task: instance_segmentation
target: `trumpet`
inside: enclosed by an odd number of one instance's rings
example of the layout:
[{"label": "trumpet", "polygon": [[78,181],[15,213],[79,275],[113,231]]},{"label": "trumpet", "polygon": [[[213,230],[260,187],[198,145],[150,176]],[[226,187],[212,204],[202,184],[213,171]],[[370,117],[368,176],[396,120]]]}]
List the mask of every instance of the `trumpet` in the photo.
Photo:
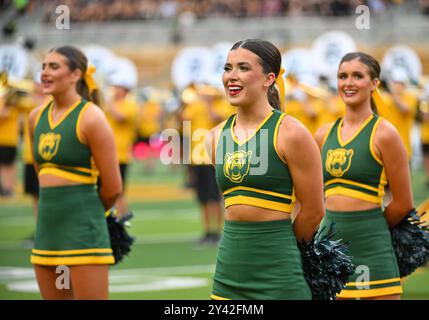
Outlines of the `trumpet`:
[{"label": "trumpet", "polygon": [[328,100],[332,95],[329,91],[329,90],[319,87],[314,86],[306,83],[300,82],[299,81],[295,75],[291,74],[286,77],[285,84],[285,92],[292,92],[293,89],[299,89],[306,94],[311,97],[322,100]]},{"label": "trumpet", "polygon": [[31,108],[34,106],[29,102],[30,95],[35,92],[35,86],[33,81],[25,79],[16,80],[12,79],[9,79],[7,73],[0,73],[0,98],[4,107],[17,107],[26,109]]}]

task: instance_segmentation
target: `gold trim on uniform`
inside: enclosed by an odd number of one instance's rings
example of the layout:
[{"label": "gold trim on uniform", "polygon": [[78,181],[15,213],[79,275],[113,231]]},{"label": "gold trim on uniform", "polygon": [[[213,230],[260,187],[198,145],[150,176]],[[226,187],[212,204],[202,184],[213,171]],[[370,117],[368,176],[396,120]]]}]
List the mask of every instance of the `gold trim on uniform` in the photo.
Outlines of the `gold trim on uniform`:
[{"label": "gold trim on uniform", "polygon": [[384,188],[387,184],[387,178],[385,173],[385,169],[383,166],[382,172],[380,176],[379,186],[378,188],[379,196],[382,197],[385,195],[385,188]]},{"label": "gold trim on uniform", "polygon": [[355,198],[373,203],[380,205],[382,202],[382,198],[378,196],[375,196],[369,195],[363,192],[343,187],[335,187],[325,191],[325,198],[332,195],[343,195]]},{"label": "gold trim on uniform", "polygon": [[211,297],[213,300],[230,300],[232,299],[226,298],[225,298],[212,294]]},{"label": "gold trim on uniform", "polygon": [[355,181],[340,178],[337,178],[330,180],[324,184],[326,186],[337,183],[343,183],[351,185],[356,186],[370,190],[370,191],[379,192],[379,189],[362,183],[354,182]]},{"label": "gold trim on uniform", "polygon": [[94,168],[89,169],[91,168],[69,166],[63,165],[57,165],[53,163],[47,162],[40,165],[41,168],[46,167],[53,167],[61,169],[68,169],[77,170],[82,172],[91,174],[92,175],[96,175],[94,174],[98,171]]},{"label": "gold trim on uniform", "polygon": [[54,130],[57,126],[61,124],[68,115],[81,103],[81,99],[80,99],[76,102],[70,107],[68,109],[61,117],[57,122],[55,125],[53,122],[52,117],[53,103],[51,106],[49,110],[48,111],[48,119],[49,125],[51,130]]},{"label": "gold trim on uniform", "polygon": [[247,191],[251,191],[257,193],[264,194],[272,196],[284,198],[288,199],[293,200],[293,196],[291,196],[275,192],[259,189],[249,187],[241,186],[237,186],[239,187],[234,187],[226,190],[226,191],[223,192],[224,195],[226,195],[232,192],[239,190]]},{"label": "gold trim on uniform", "polygon": [[384,166],[382,161],[376,154],[374,148],[374,138],[376,130],[382,118],[378,118],[376,122],[373,127],[373,129],[370,136],[370,143],[369,141],[370,152],[374,159],[382,166]]},{"label": "gold trim on uniform", "polygon": [[291,213],[293,209],[293,203],[289,204],[286,204],[278,202],[257,198],[239,195],[225,199],[225,207],[228,207],[232,205],[249,205],[257,207],[269,209],[282,212]]},{"label": "gold trim on uniform", "polygon": [[49,106],[53,100],[49,100],[46,105],[45,105],[40,109],[38,114],[37,114],[34,126],[35,129],[39,121],[42,114],[47,107],[49,107]]},{"label": "gold trim on uniform", "polygon": [[77,254],[98,253],[111,253],[113,252],[111,248],[95,248],[91,249],[87,249],[67,250],[62,250],[56,251],[46,250],[32,249],[32,253],[36,254],[45,255],[73,255]]},{"label": "gold trim on uniform", "polygon": [[83,115],[86,110],[91,104],[90,102],[87,102],[83,108],[81,110],[78,116],[76,123],[76,135],[78,139],[78,140],[81,144],[85,144],[84,143],[82,140],[80,133],[80,125],[81,119]]},{"label": "gold trim on uniform", "polygon": [[31,255],[31,263],[34,264],[47,265],[51,266],[60,265],[77,265],[98,264],[114,264],[115,260],[113,256],[93,256],[71,257],[43,257]]},{"label": "gold trim on uniform", "polygon": [[278,133],[279,128],[282,121],[286,115],[287,114],[282,114],[279,118],[279,119],[275,127],[273,141],[274,148],[278,157],[281,161],[287,165],[287,162],[281,157],[277,147],[277,143]]},{"label": "gold trim on uniform", "polygon": [[355,133],[347,142],[343,142],[342,138],[341,137],[341,129],[343,122],[344,118],[341,119],[337,129],[337,136],[339,144],[343,147],[348,144],[352,142],[360,133],[372,119],[374,117],[372,113],[365,121],[361,126]]},{"label": "gold trim on uniform", "polygon": [[231,123],[230,129],[233,140],[240,146],[244,145],[246,143],[252,139],[260,129],[271,117],[271,116],[275,113],[271,111],[269,115],[264,119],[250,136],[242,142],[240,143],[237,138],[234,131],[234,127],[237,115],[234,115],[234,117]]},{"label": "gold trim on uniform", "polygon": [[38,175],[40,176],[44,174],[50,174],[66,179],[76,182],[80,182],[86,184],[95,184],[97,181],[97,176],[83,176],[79,174],[75,173],[68,172],[55,167],[44,167],[39,170]]},{"label": "gold trim on uniform", "polygon": [[360,290],[344,290],[344,289],[338,294],[337,295],[338,298],[364,298],[381,296],[388,295],[401,294],[403,293],[402,286],[392,286],[394,287],[380,288],[376,289]]}]

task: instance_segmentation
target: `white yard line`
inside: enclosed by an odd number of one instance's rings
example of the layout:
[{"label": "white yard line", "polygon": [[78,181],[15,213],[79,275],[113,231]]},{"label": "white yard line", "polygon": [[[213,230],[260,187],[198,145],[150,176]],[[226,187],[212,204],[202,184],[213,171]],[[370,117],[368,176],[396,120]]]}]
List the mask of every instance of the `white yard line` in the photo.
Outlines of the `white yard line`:
[{"label": "white yard line", "polygon": [[[183,289],[187,289],[206,286],[210,284],[210,280],[205,276],[201,277],[189,276],[199,274],[208,274],[212,275],[215,269],[215,265],[193,265],[189,266],[177,266],[163,267],[139,268],[116,270],[113,267],[109,272],[109,292],[131,292],[162,291]],[[29,292],[38,293],[39,291],[35,277],[34,270],[30,268],[4,266],[6,267],[0,267],[0,283],[5,284],[7,289],[11,291],[22,292]]]}]

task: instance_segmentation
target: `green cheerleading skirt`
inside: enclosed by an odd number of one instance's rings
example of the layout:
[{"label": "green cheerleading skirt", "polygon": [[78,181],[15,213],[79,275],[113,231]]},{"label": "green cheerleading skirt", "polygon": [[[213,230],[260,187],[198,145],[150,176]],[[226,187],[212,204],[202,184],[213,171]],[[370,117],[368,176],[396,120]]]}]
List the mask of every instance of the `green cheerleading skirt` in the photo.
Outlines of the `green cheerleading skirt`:
[{"label": "green cheerleading skirt", "polygon": [[400,280],[399,270],[391,239],[389,228],[384,216],[381,208],[377,208],[369,210],[348,212],[342,212],[326,210],[326,214],[322,222],[321,227],[329,227],[331,223],[335,222],[335,235],[334,239],[341,239],[348,244],[348,255],[352,256],[352,261],[355,266],[355,273],[350,278],[346,286],[337,297],[340,298],[367,298],[387,295],[402,294],[402,288]]},{"label": "green cheerleading skirt", "polygon": [[280,221],[254,222],[225,221],[224,232],[219,247],[211,298],[216,300],[235,299],[243,300],[245,299],[266,300],[295,299],[303,300],[312,298],[311,292],[303,274],[301,257],[292,227],[291,220],[278,220]]},{"label": "green cheerleading skirt", "polygon": [[40,189],[39,208],[35,238],[35,245],[31,257],[31,263],[39,265],[47,265],[51,266],[66,265],[115,264],[112,252],[107,224],[104,214],[104,209],[94,185],[75,185],[71,186],[49,187]]}]

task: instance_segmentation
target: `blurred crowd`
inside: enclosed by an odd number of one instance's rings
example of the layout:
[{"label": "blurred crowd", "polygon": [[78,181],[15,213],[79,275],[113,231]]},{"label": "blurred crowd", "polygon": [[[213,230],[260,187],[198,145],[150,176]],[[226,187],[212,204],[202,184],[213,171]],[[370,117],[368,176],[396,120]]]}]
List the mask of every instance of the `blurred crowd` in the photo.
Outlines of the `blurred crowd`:
[{"label": "blurred crowd", "polygon": [[[33,11],[36,6],[41,5],[44,21],[49,22],[55,20],[56,16],[55,8],[60,4],[70,7],[71,21],[76,22],[85,22],[131,20],[164,19],[174,18],[186,13],[194,15],[196,19],[202,19],[214,17],[234,17],[238,18],[257,17],[308,16],[346,16],[355,14],[355,8],[359,5],[367,5],[373,14],[381,14],[393,7],[408,3],[403,0],[125,0],[64,0],[60,2],[47,0],[28,0],[27,11]],[[429,0],[415,0],[416,10],[424,14],[429,14]],[[1,9],[18,1],[4,0],[0,2]]]},{"label": "blurred crowd", "polygon": [[57,16],[56,9],[60,4],[70,7],[71,22],[92,22],[130,20],[149,20],[177,18],[184,14],[191,14],[197,19],[220,17],[244,18],[261,17],[308,16],[336,17],[354,15],[357,6],[364,5],[369,7],[372,14],[380,15],[392,8],[407,5],[407,8],[425,15],[429,15],[429,0],[311,0],[123,0],[64,0],[60,2],[47,0],[0,0],[0,13],[13,10],[20,14],[29,15],[40,9],[43,20],[48,23],[54,21]]}]

